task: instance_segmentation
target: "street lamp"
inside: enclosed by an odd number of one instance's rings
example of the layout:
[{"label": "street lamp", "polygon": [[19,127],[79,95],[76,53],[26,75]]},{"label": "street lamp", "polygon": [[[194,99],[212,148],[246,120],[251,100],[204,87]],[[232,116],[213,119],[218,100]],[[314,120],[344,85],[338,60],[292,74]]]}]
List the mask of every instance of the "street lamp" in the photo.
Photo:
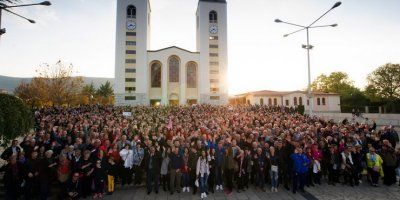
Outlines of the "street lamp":
[{"label": "street lamp", "polygon": [[293,34],[306,30],[307,39],[307,43],[305,46],[303,43],[302,48],[303,48],[307,50],[308,71],[308,93],[307,97],[309,104],[309,115],[312,116],[313,114],[313,110],[314,104],[311,92],[311,81],[310,60],[310,51],[314,46],[309,44],[309,29],[319,28],[328,27],[335,27],[339,25],[337,24],[323,25],[317,26],[313,26],[313,25],[328,13],[332,10],[340,6],[342,3],[339,1],[334,4],[331,8],[322,15],[312,22],[310,25],[306,26],[301,25],[288,22],[280,20],[281,19],[275,19],[274,22],[287,24],[293,26],[299,27],[301,28],[297,30],[287,34],[284,34],[283,37],[287,37]]},{"label": "street lamp", "polygon": [[35,21],[31,19],[25,17],[14,12],[8,9],[10,8],[21,7],[34,6],[38,5],[45,6],[50,6],[51,4],[51,2],[49,1],[42,1],[44,2],[30,4],[14,5],[8,5],[1,3],[0,4],[0,36],[5,33],[6,33],[6,29],[4,27],[2,30],[1,25],[1,20],[2,12],[3,10],[8,12],[12,14],[22,18],[26,20],[31,23],[35,23]]}]

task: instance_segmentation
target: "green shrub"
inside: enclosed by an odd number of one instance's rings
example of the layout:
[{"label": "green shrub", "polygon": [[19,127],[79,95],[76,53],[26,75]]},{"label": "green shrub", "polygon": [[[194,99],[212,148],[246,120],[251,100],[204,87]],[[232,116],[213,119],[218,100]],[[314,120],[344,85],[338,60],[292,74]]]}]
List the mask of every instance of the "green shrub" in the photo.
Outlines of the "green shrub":
[{"label": "green shrub", "polygon": [[24,135],[32,128],[33,124],[33,118],[31,110],[24,104],[22,100],[15,96],[10,95],[6,94],[0,94],[0,136],[2,137],[3,141],[2,145],[6,145],[9,141],[14,139],[22,135]]}]

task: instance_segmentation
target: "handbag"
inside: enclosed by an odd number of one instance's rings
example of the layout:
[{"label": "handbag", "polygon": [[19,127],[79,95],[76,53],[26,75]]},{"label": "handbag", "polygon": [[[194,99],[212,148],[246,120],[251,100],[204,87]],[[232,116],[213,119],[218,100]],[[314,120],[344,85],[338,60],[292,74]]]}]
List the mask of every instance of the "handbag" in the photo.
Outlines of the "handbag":
[{"label": "handbag", "polygon": [[274,172],[278,172],[278,166],[274,165],[271,165],[271,171]]},{"label": "handbag", "polygon": [[195,186],[198,187],[199,187],[199,181],[198,177],[195,181]]}]

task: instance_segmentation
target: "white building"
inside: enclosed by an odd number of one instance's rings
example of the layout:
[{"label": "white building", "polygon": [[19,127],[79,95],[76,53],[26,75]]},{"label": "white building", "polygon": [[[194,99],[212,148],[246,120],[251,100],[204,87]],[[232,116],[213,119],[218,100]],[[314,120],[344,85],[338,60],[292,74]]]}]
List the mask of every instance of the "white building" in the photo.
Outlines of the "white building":
[{"label": "white building", "polygon": [[116,46],[115,81],[115,101],[117,105],[169,105],[203,103],[220,105],[228,103],[227,66],[227,5],[226,0],[199,0],[195,19],[192,22],[196,22],[197,48],[196,53],[174,46],[156,50],[149,50],[151,40],[150,36],[151,22],[151,10],[149,0],[117,0]]},{"label": "white building", "polygon": [[[310,107],[310,103],[307,97],[307,91],[290,91],[286,92],[278,91],[262,90],[264,91],[258,91],[237,95],[232,99],[233,103],[256,105],[282,106],[291,107],[295,107],[300,105],[304,105],[306,112],[309,112]],[[341,112],[340,103],[340,94],[334,93],[312,92],[314,106],[313,107],[313,112],[326,112],[339,113]]]}]

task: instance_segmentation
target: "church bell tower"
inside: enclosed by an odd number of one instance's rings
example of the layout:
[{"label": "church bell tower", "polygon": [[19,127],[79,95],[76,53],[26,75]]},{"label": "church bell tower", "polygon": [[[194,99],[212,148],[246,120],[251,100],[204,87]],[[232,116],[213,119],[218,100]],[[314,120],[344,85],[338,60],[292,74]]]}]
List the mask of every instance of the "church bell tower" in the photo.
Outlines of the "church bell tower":
[{"label": "church bell tower", "polygon": [[218,105],[226,105],[228,102],[228,89],[227,70],[228,66],[227,53],[227,4],[226,0],[199,0],[196,16],[197,30],[197,51],[200,52],[200,79],[204,80],[204,84],[200,88],[200,102],[203,103]]},{"label": "church bell tower", "polygon": [[[147,85],[148,81],[147,68],[147,51],[150,45],[150,14],[151,12],[149,0],[117,0],[116,42],[115,61],[115,81],[114,85],[115,101],[115,105],[141,104],[144,105],[148,104],[147,93]],[[140,73],[140,77],[136,75]]]}]

